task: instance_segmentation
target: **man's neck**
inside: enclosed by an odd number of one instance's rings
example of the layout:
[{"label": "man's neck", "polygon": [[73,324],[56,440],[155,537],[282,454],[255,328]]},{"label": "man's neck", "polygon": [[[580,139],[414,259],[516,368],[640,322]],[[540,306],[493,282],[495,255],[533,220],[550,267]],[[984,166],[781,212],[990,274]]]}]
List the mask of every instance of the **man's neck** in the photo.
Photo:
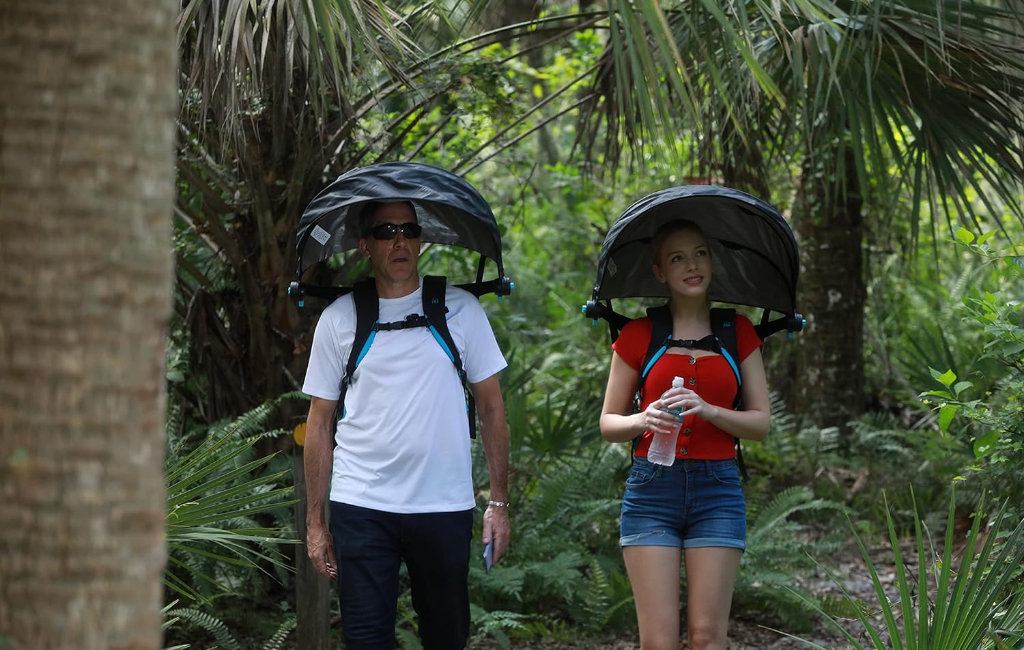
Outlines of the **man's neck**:
[{"label": "man's neck", "polygon": [[401,298],[409,295],[419,289],[420,283],[418,274],[414,274],[409,278],[402,281],[390,281],[377,277],[376,280],[376,287],[379,298],[392,299]]}]

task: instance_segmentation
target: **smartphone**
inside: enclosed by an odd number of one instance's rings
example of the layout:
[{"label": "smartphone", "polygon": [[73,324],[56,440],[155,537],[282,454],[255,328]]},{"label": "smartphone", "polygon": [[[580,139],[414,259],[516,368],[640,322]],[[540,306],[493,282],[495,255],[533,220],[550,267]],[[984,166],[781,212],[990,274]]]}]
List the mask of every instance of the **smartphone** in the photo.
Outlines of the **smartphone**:
[{"label": "smartphone", "polygon": [[491,571],[493,560],[492,561],[493,553],[493,538],[485,547],[483,554],[484,562],[485,566],[485,570],[488,575]]}]

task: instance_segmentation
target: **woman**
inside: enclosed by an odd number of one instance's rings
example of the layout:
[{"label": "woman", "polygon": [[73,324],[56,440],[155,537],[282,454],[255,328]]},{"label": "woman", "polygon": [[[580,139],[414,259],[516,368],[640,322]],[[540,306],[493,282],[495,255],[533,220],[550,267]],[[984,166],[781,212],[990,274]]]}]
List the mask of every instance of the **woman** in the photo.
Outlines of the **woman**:
[{"label": "woman", "polygon": [[[640,412],[633,413],[633,400],[651,333],[651,324],[647,317],[630,322],[615,341],[600,425],[603,437],[610,442],[636,441],[633,465],[623,499],[620,543],[636,603],[641,650],[677,649],[679,641],[680,562],[685,556],[687,584],[687,623],[689,647],[694,650],[724,649],[733,588],[746,538],[745,502],[735,459],[735,438],[761,441],[768,435],[770,414],[767,385],[760,349],[761,342],[747,318],[736,315],[736,330],[744,411],[731,410],[737,390],[736,376],[723,355],[703,350],[672,347],[655,362],[644,383]],[[669,286],[674,339],[701,339],[711,334],[710,303],[707,294],[713,271],[712,253],[700,228],[690,221],[674,221],[661,228],[652,240],[653,272],[657,280]],[[654,436],[671,433],[679,418],[665,410],[681,410],[683,420],[676,447],[676,460],[672,466],[653,465],[645,456]],[[675,375],[687,379],[684,387],[672,388]]]}]

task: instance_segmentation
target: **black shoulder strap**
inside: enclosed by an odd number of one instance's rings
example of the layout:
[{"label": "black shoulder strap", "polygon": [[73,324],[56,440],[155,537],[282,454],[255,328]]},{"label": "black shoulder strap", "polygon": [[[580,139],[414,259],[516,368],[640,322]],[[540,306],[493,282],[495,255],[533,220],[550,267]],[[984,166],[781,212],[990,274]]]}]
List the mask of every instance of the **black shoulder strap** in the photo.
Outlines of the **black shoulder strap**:
[{"label": "black shoulder strap", "polygon": [[[666,344],[673,334],[673,322],[669,306],[665,305],[647,308],[647,315],[651,323],[651,334],[646,352],[640,368],[641,368],[633,401],[633,412],[640,412],[643,401],[643,389],[647,376],[654,365],[667,349]],[[636,449],[641,436],[636,436],[631,443],[631,461]]]},{"label": "black shoulder strap", "polygon": [[642,390],[646,379],[652,367],[665,352],[667,348],[665,343],[671,338],[673,331],[673,323],[668,304],[647,309],[647,315],[651,323],[651,337],[642,364],[636,392],[634,409],[639,412],[642,396]]},{"label": "black shoulder strap", "polygon": [[449,330],[447,323],[447,310],[445,302],[446,286],[446,278],[442,276],[424,276],[423,283],[422,301],[424,314],[428,322],[428,327],[431,333],[445,352],[452,362],[467,394],[467,408],[471,438],[476,438],[476,432],[475,401],[471,392],[466,385],[466,376],[460,355]]},{"label": "black shoulder strap", "polygon": [[742,385],[742,379],[739,366],[739,358],[736,331],[736,313],[734,309],[714,308],[711,312],[711,326],[713,335],[718,339],[722,354],[726,359],[733,371],[737,382],[737,393],[733,406],[734,410],[740,410],[741,404],[740,390]]},{"label": "black shoulder strap", "polygon": [[379,301],[374,277],[370,277],[355,284],[352,292],[356,315],[356,326],[354,338],[341,382],[337,408],[341,410],[336,415],[336,420],[343,418],[345,413],[344,402],[348,388],[352,381],[356,369],[368,350],[376,333],[373,327],[379,316]]},{"label": "black shoulder strap", "polygon": [[454,343],[447,325],[447,308],[445,303],[446,285],[446,278],[442,276],[424,276],[423,281],[422,304],[424,314],[428,322],[428,326],[432,334],[454,365],[461,380],[464,380],[464,373],[461,359],[457,347]]},{"label": "black shoulder strap", "polygon": [[[736,313],[734,309],[714,308],[711,312],[711,320],[712,332],[718,340],[721,347],[721,352],[733,370],[737,384],[737,391],[733,406],[733,410],[742,410],[742,376],[739,365],[739,358],[736,328]],[[735,441],[738,466],[744,481],[748,481],[749,477],[743,457],[740,439],[736,437]]]}]

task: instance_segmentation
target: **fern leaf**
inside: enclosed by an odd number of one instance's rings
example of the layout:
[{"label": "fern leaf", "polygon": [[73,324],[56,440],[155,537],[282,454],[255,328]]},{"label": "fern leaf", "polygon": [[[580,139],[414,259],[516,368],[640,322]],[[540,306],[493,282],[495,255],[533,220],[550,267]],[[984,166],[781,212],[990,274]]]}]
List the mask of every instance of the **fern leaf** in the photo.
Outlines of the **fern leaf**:
[{"label": "fern leaf", "polygon": [[183,620],[203,629],[212,635],[224,650],[241,650],[241,647],[221,620],[209,614],[190,608],[171,610],[168,615],[177,617]]}]

